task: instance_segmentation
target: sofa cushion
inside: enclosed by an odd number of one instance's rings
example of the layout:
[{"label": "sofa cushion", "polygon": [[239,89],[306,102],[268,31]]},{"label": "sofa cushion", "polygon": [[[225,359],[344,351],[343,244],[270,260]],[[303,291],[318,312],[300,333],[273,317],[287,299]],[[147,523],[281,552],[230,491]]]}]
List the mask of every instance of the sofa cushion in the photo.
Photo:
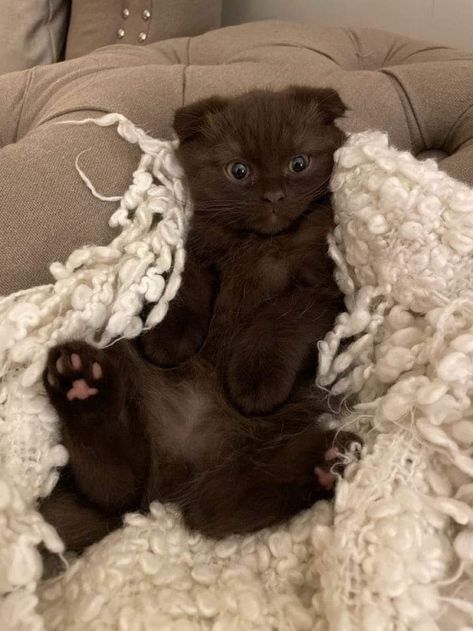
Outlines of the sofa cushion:
[{"label": "sofa cushion", "polygon": [[68,3],[64,0],[0,0],[0,74],[32,67],[38,64],[49,64],[58,60],[62,54],[67,30],[68,12]]}]

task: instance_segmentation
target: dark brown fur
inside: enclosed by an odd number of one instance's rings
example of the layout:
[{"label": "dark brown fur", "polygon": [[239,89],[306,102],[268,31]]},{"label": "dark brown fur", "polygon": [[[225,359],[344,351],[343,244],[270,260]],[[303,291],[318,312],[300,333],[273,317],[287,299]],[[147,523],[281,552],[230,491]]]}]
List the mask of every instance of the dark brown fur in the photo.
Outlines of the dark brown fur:
[{"label": "dark brown fur", "polygon": [[[332,123],[345,109],[334,91],[294,88],[278,93],[261,91],[228,100],[215,97],[183,108],[176,113],[175,128],[181,142],[178,155],[187,176],[195,210],[187,245],[188,257],[181,288],[164,321],[133,343],[122,341],[101,351],[79,341],[53,348],[43,382],[61,420],[63,441],[70,454],[70,463],[60,485],[42,505],[42,510],[71,548],[81,548],[103,536],[120,522],[120,516],[127,510],[146,509],[151,499],[178,503],[188,526],[215,537],[261,528],[287,518],[332,493],[313,472],[316,466],[327,469],[326,452],[333,445],[334,433],[324,430],[317,418],[326,410],[323,396],[312,386],[317,343],[331,327],[341,304],[327,251],[326,236],[332,225],[332,212],[325,198],[334,155],[344,136]],[[252,171],[244,182],[234,180],[224,167],[236,160],[245,161]],[[68,400],[66,395],[76,381],[98,390],[85,400]],[[293,174],[288,168],[290,158],[301,153],[311,157],[308,170]],[[341,435],[342,444],[352,437]]]}]

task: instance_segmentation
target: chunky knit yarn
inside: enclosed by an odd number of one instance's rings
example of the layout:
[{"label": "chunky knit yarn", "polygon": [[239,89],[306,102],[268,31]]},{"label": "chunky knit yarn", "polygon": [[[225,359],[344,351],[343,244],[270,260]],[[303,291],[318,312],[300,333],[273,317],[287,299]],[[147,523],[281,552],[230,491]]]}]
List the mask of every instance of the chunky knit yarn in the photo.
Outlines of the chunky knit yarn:
[{"label": "chunky knit yarn", "polygon": [[[64,551],[61,541],[35,510],[35,499],[50,492],[68,455],[57,442],[56,421],[39,381],[48,347],[77,335],[104,346],[120,336],[132,337],[161,319],[178,288],[184,260],[183,245],[189,211],[181,172],[173,156],[173,144],[152,139],[115,113],[94,121],[102,126],[118,123],[119,134],[143,149],[140,165],[110,222],[122,231],[108,247],[87,247],[74,252],[65,265],[52,265],[56,283],[9,296],[0,302],[0,488],[0,628],[18,631],[141,630],[179,631],[324,630],[349,631],[465,629],[473,626],[471,578],[473,574],[473,433],[471,397],[473,388],[473,295],[470,290],[473,240],[473,191],[439,171],[432,161],[421,162],[388,146],[386,135],[374,131],[353,135],[337,155],[333,182],[337,227],[329,245],[337,266],[337,279],[346,296],[347,309],[320,347],[320,384],[336,393],[356,396],[356,408],[340,422],[363,432],[366,443],[361,463],[349,465],[344,479],[339,481],[335,503],[322,502],[282,526],[252,535],[215,542],[184,530],[177,510],[153,502],[149,515],[129,514],[119,529],[70,564],[63,575],[41,583],[40,543],[55,554]],[[157,302],[145,324],[139,317],[143,301]]]},{"label": "chunky knit yarn", "polygon": [[[50,407],[41,384],[41,378],[49,347],[69,339],[83,339],[104,346],[119,337],[131,337],[162,319],[178,289],[184,264],[184,242],[189,213],[182,173],[174,155],[175,143],[152,139],[120,115],[110,114],[92,122],[102,126],[117,124],[118,133],[130,143],[138,144],[143,153],[132,182],[109,221],[111,225],[120,229],[118,236],[106,247],[85,247],[73,252],[65,264],[55,263],[50,267],[56,283],[13,294],[0,300],[0,591],[4,596],[0,606],[0,629],[24,629],[30,631],[44,628],[43,620],[35,611],[37,603],[36,586],[42,572],[41,558],[36,546],[42,543],[50,551],[60,553],[64,547],[55,532],[34,509],[34,500],[51,492],[58,478],[57,468],[67,462],[67,452],[58,442],[56,417]],[[144,323],[139,317],[144,301],[156,303]],[[86,124],[92,121],[88,119],[68,124]]]},{"label": "chunky knit yarn", "polygon": [[[315,562],[321,574],[327,616],[332,629],[414,629],[418,631],[465,629],[473,624],[472,586],[473,568],[473,418],[473,190],[444,174],[431,159],[420,163],[411,154],[390,148],[385,133],[368,132],[352,136],[337,155],[337,167],[332,180],[337,225],[330,249],[338,264],[337,279],[346,295],[347,313],[340,315],[334,329],[320,345],[319,382],[337,393],[356,394],[359,402],[352,415],[364,429],[369,448],[352,481],[339,481],[335,509],[335,522]],[[351,340],[341,351],[340,341]]]}]

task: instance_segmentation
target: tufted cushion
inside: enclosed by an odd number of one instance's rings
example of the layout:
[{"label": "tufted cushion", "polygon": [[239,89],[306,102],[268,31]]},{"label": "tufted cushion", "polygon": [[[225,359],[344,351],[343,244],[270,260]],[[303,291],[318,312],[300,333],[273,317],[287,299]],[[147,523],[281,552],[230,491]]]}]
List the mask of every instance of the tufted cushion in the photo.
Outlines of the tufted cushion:
[{"label": "tufted cushion", "polygon": [[169,40],[144,47],[122,45],[107,47],[77,60],[0,77],[0,176],[1,180],[0,223],[3,229],[0,239],[0,294],[48,280],[47,266],[53,259],[65,257],[73,248],[88,242],[105,243],[112,235],[107,220],[115,205],[91,197],[75,170],[75,158],[102,194],[114,195],[124,192],[137,157],[133,149],[117,138],[113,130],[53,124],[58,121],[116,111],[124,114],[155,136],[170,137],[173,112],[179,105],[216,93],[230,96],[255,87],[283,88],[289,84],[326,85],[336,88],[351,110],[341,124],[347,132],[373,128],[386,130],[395,146],[417,153],[433,150],[445,153],[440,165],[451,174],[473,185],[473,55],[379,31],[322,27],[312,24],[261,22],[214,31],[198,37]]}]

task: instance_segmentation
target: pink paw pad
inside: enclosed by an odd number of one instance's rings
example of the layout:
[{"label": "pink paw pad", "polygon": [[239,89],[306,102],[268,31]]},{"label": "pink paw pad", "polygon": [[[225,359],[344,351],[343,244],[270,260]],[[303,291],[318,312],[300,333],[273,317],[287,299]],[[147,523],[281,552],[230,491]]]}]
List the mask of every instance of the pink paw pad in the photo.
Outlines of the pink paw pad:
[{"label": "pink paw pad", "polygon": [[337,475],[331,471],[331,467],[335,464],[341,455],[339,449],[336,447],[331,447],[325,454],[325,460],[329,468],[327,469],[319,466],[315,467],[314,472],[321,487],[328,491],[332,490],[337,479]]},{"label": "pink paw pad", "polygon": [[102,378],[103,374],[102,368],[100,364],[98,362],[94,362],[92,366],[92,372],[93,378],[97,380]]},{"label": "pink paw pad", "polygon": [[90,387],[84,379],[80,379],[73,381],[71,389],[67,392],[67,396],[68,400],[73,400],[75,399],[84,400],[98,393],[98,389],[96,388]]},{"label": "pink paw pad", "polygon": [[[69,360],[62,355],[58,357],[55,363],[55,368],[58,375],[65,377],[69,377],[71,386],[66,392],[66,396],[69,401],[76,400],[85,400],[97,394],[99,389],[90,385],[87,380],[87,375],[84,376],[84,366],[83,361],[79,353],[74,352],[69,355]],[[99,381],[103,376],[103,369],[99,362],[93,362],[88,371],[85,370],[94,380]],[[52,387],[57,386],[57,379],[54,375],[52,370],[47,373],[47,381]]]}]

